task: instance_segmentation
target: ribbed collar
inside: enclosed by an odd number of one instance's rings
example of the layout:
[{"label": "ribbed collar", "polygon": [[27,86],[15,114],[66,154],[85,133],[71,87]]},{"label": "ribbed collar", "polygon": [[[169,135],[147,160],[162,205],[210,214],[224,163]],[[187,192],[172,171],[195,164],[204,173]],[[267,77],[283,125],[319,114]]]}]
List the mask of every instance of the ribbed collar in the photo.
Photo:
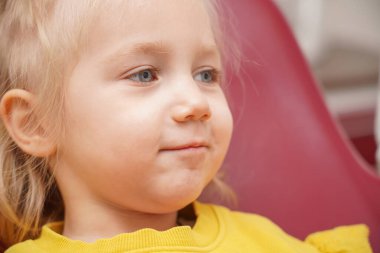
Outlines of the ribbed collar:
[{"label": "ribbed collar", "polygon": [[171,249],[197,251],[202,251],[216,247],[221,241],[225,231],[224,225],[221,221],[222,218],[211,205],[207,205],[195,202],[194,209],[197,216],[196,222],[193,228],[189,226],[178,226],[165,231],[159,231],[152,229],[143,229],[130,233],[121,234],[111,238],[98,240],[92,243],[88,243],[76,240],[72,240],[59,234],[63,227],[63,222],[51,223],[43,227],[40,238],[35,241],[37,245],[43,249],[57,249],[56,253],[63,252],[119,252],[130,251],[139,249],[143,252],[166,250]]}]

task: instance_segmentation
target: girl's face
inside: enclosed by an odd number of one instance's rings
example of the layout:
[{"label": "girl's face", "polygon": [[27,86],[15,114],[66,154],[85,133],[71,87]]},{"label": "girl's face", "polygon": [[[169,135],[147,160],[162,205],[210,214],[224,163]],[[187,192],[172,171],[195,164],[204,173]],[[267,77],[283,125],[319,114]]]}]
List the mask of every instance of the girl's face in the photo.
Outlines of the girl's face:
[{"label": "girl's face", "polygon": [[[65,135],[58,148],[60,156],[56,164],[56,177],[66,204],[89,202],[106,206],[152,213],[162,213],[177,210],[195,200],[214,176],[221,165],[229,144],[232,130],[232,118],[220,84],[219,73],[222,67],[219,51],[214,38],[205,4],[200,0],[134,0],[128,1],[113,1],[106,14],[100,16],[92,27],[86,48],[68,79],[65,97]],[[120,2],[128,8],[119,8],[115,2]]]}]

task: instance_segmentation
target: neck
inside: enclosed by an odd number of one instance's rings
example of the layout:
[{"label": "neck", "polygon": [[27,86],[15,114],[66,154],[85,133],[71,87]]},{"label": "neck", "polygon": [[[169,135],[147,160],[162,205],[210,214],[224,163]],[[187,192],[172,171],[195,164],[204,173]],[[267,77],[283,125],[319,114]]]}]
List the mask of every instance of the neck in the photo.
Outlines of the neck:
[{"label": "neck", "polygon": [[92,242],[104,238],[110,238],[123,233],[133,232],[145,228],[151,228],[160,231],[166,230],[176,226],[177,213],[157,214],[148,214],[125,209],[121,210],[114,207],[105,207],[97,205],[88,206],[84,209],[79,209],[76,206],[75,210],[71,209],[70,206],[66,206],[65,211],[65,221],[62,235],[75,240],[79,240],[87,242]]}]

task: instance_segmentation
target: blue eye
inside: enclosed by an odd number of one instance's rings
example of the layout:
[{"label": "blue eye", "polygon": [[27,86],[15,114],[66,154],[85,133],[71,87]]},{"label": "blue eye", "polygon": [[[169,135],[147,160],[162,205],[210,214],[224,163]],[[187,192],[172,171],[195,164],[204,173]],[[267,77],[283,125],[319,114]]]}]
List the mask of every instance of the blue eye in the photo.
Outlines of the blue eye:
[{"label": "blue eye", "polygon": [[146,69],[130,75],[126,78],[128,79],[136,82],[145,83],[151,82],[157,80],[157,78],[156,71],[152,69]]},{"label": "blue eye", "polygon": [[218,74],[216,70],[205,70],[196,74],[194,78],[197,82],[198,81],[206,83],[212,83],[218,81]]}]

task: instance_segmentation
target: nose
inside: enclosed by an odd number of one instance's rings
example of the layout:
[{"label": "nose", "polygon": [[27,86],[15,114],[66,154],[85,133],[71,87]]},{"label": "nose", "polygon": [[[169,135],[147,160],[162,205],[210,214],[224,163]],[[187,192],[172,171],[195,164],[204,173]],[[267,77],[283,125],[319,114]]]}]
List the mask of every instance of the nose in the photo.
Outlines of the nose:
[{"label": "nose", "polygon": [[202,89],[195,81],[184,84],[184,83],[178,85],[177,93],[176,91],[173,95],[173,99],[176,101],[174,106],[172,109],[172,117],[176,122],[199,121],[206,121],[211,118],[211,112],[210,108],[209,99],[207,95],[207,91],[202,90]]}]

